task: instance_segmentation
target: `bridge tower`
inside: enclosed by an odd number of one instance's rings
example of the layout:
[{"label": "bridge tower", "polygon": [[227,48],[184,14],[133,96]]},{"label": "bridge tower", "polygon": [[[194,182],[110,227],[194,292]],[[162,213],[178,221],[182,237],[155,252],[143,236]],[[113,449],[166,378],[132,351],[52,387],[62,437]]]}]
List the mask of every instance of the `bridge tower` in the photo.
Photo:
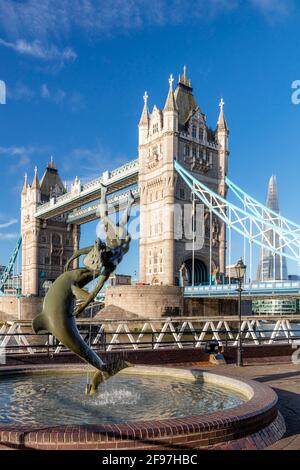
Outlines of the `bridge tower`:
[{"label": "bridge tower", "polygon": [[34,215],[39,204],[46,202],[52,199],[54,202],[56,197],[66,192],[66,188],[64,187],[52,158],[39,182],[37,168],[35,168],[33,182],[29,185],[26,174],[21,197],[21,223],[22,245],[22,295],[30,295],[39,296],[43,294],[43,286],[46,281],[54,281],[63,271],[63,267],[66,261],[79,246],[80,230],[77,226],[67,226],[64,215],[45,221],[38,219]]},{"label": "bridge tower", "polygon": [[[219,117],[216,129],[212,130],[207,126],[206,119],[193,94],[193,89],[184,69],[183,74],[179,76],[177,87],[173,92],[173,77],[170,75],[168,95],[163,109],[154,106],[150,114],[148,107],[148,96],[145,91],[144,106],[139,124],[139,144],[138,148],[140,199],[140,280],[144,283],[154,285],[178,285],[180,281],[180,272],[184,266],[188,284],[208,282],[213,273],[225,274],[226,233],[225,226],[199,206],[195,207],[192,203],[192,195],[186,184],[175,173],[173,163],[174,157],[205,184],[213,190],[226,197],[225,177],[228,171],[228,139],[229,133],[224,114],[224,103],[221,99]],[[192,228],[192,212],[198,214]],[[193,243],[193,228],[196,235]]]}]

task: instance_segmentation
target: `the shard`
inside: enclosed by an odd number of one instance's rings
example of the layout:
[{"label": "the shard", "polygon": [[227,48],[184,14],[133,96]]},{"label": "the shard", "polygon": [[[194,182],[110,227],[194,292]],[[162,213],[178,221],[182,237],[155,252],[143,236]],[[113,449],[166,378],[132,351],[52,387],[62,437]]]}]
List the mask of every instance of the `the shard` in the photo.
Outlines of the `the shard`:
[{"label": "the shard", "polygon": [[[257,280],[262,281],[283,280],[288,279],[288,275],[286,259],[285,257],[279,254],[274,255],[269,249],[262,248],[257,273]],[[270,179],[268,189],[267,201],[266,203],[267,207],[278,214],[279,214],[279,206],[276,176],[273,175]],[[265,235],[271,244],[280,247],[280,240],[279,235],[266,225],[265,227]],[[279,225],[279,221],[274,214],[274,222]]]}]

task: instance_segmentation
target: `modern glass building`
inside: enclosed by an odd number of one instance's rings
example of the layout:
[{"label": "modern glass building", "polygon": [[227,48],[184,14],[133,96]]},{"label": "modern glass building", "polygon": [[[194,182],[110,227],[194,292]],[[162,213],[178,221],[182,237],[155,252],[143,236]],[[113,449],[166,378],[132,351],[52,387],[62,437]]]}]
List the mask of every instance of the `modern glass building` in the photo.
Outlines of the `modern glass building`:
[{"label": "modern glass building", "polygon": [[[262,248],[257,273],[257,280],[264,282],[264,281],[279,280],[284,280],[288,279],[288,275],[286,257],[279,255],[275,255],[270,251]],[[269,180],[267,200],[266,204],[269,209],[279,214],[279,206],[277,184],[276,176],[273,175]],[[280,239],[278,234],[270,228],[266,226],[265,229],[265,235],[268,240],[278,248],[280,245]],[[279,221],[274,214],[274,223],[279,225]]]},{"label": "modern glass building", "polygon": [[[280,255],[275,255],[270,251],[262,248],[257,273],[257,280],[262,282],[266,281],[281,280],[285,280],[289,279],[286,258]],[[300,304],[299,300],[287,299],[268,299],[264,300],[252,301],[252,311],[256,314],[274,315],[287,314],[294,314],[300,312]],[[273,175],[269,181],[266,206],[273,211],[279,214],[279,203],[276,176]],[[275,242],[276,246],[279,247],[280,243],[279,235],[266,226],[265,229],[265,235],[272,243]],[[273,220],[276,224],[276,215]]]}]

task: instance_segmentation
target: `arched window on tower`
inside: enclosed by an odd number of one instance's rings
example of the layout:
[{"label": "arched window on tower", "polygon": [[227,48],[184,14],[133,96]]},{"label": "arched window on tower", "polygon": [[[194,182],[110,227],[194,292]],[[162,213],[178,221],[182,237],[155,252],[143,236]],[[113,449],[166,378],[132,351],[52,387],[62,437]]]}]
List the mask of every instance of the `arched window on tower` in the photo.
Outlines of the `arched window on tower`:
[{"label": "arched window on tower", "polygon": [[201,126],[199,129],[199,139],[202,143],[204,140],[204,130]]},{"label": "arched window on tower", "polygon": [[184,147],[184,156],[187,157],[189,156],[190,152],[190,146],[187,144],[185,144]]},{"label": "arched window on tower", "polygon": [[155,123],[153,126],[153,134],[159,133],[158,132],[159,130],[158,123]]},{"label": "arched window on tower", "polygon": [[60,245],[61,243],[61,238],[59,234],[55,233],[53,234],[52,235],[52,244],[55,245]]}]

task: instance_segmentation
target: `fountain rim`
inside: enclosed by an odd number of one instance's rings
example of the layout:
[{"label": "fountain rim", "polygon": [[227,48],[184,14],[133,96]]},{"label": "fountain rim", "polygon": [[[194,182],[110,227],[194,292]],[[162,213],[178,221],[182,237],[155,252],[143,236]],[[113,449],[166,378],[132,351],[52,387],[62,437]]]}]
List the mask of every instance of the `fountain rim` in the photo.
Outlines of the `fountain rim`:
[{"label": "fountain rim", "polygon": [[[278,400],[276,393],[267,385],[251,380],[224,373],[212,372],[198,368],[161,367],[146,365],[123,370],[121,374],[157,374],[184,379],[199,378],[208,383],[235,391],[249,399],[242,404],[224,410],[171,419],[104,424],[58,425],[36,425],[0,424],[0,442],[21,447],[26,443],[27,448],[44,449],[85,449],[119,449],[132,448],[134,443],[136,448],[144,448],[139,445],[146,439],[156,445],[175,442],[187,444],[190,440],[196,437],[200,447],[220,445],[225,442],[236,441],[258,433],[263,432],[275,423],[275,428],[279,431],[274,433],[273,443],[284,433],[285,427],[276,405]],[[63,364],[52,366],[45,364],[41,366],[33,365],[4,367],[0,369],[0,376],[18,374],[63,372],[63,370],[78,372],[85,367],[81,364],[76,365]],[[272,432],[268,439],[272,442]]]}]

